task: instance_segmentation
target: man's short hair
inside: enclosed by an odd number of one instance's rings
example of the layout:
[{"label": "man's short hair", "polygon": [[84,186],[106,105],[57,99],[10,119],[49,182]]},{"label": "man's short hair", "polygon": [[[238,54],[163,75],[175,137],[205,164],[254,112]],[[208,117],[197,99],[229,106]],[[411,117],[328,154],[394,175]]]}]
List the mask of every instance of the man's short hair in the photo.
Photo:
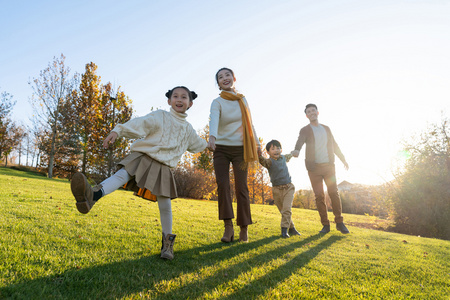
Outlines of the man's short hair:
[{"label": "man's short hair", "polygon": [[307,104],[304,111],[306,115],[306,111],[309,107],[313,107],[317,110],[318,110],[316,105],[311,103],[309,104]]},{"label": "man's short hair", "polygon": [[282,148],[280,142],[276,140],[272,140],[266,144],[266,151],[268,152],[272,146],[276,146],[277,147]]}]

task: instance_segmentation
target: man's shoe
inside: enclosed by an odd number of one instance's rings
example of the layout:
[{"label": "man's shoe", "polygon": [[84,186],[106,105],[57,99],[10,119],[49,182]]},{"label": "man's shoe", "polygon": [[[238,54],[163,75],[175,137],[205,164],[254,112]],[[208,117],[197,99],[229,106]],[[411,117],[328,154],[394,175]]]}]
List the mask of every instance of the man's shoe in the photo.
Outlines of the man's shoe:
[{"label": "man's shoe", "polygon": [[336,229],[340,231],[341,233],[346,234],[350,233],[346,226],[345,227],[344,223],[337,223],[336,225]]},{"label": "man's shoe", "polygon": [[297,231],[295,227],[291,227],[293,228],[289,228],[288,233],[290,236],[294,236],[296,235],[300,236],[301,234]]},{"label": "man's shoe", "polygon": [[324,225],[321,231],[319,231],[319,233],[323,233],[323,234],[331,232],[330,231],[330,225]]},{"label": "man's shoe", "polygon": [[290,236],[287,231],[288,231],[288,228],[286,228],[282,227],[281,229],[282,235],[281,233],[282,238],[289,238]]}]

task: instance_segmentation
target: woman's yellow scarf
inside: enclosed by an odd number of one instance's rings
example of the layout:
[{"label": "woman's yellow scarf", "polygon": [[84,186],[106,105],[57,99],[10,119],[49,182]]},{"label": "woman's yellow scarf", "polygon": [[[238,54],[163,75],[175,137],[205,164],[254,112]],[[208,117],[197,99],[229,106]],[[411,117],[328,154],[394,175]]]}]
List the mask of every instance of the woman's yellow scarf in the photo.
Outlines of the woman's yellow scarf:
[{"label": "woman's yellow scarf", "polygon": [[243,99],[244,95],[237,93],[238,94],[229,93],[231,92],[221,91],[220,97],[226,100],[234,101],[238,101],[241,111],[242,116],[243,134],[244,156],[244,160],[246,164],[256,161],[258,161],[257,146],[255,138],[255,135],[253,131],[252,121],[250,113]]}]

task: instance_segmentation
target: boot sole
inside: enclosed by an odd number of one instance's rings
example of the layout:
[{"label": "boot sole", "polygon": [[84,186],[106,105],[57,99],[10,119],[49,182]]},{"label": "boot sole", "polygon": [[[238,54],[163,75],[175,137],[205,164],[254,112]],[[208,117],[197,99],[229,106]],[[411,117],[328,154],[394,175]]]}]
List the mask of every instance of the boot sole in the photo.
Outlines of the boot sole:
[{"label": "boot sole", "polygon": [[85,197],[85,193],[86,189],[85,180],[84,176],[80,173],[76,173],[73,177],[71,183],[71,191],[77,202],[76,204],[77,210],[81,213],[86,214],[90,211],[91,207]]},{"label": "boot sole", "polygon": [[172,260],[174,257],[165,253],[163,253],[162,255],[161,253],[161,258],[165,259]]}]

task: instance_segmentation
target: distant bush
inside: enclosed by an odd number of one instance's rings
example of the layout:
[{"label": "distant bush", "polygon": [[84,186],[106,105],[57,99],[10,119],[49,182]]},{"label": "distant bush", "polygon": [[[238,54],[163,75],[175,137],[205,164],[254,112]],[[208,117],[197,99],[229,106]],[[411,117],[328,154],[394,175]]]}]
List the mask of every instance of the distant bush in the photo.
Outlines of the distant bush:
[{"label": "distant bush", "polygon": [[392,200],[395,212],[396,231],[405,233],[450,240],[450,224],[449,220],[450,212],[450,131],[448,121],[444,120],[441,125],[435,125],[427,132],[423,134],[415,142],[405,146],[405,153],[408,157],[404,169],[400,172],[393,190]]},{"label": "distant bush", "polygon": [[15,166],[10,166],[10,168],[15,170],[22,171],[30,173],[37,175],[44,176],[45,176],[46,178],[47,174],[45,171],[32,167],[27,166],[13,165]]},{"label": "distant bush", "polygon": [[351,190],[347,191],[340,191],[342,206],[342,212],[353,214],[377,216],[383,218],[389,218],[392,212],[392,208],[390,200],[389,189],[390,184],[386,183],[378,186],[371,186],[354,184]]}]

